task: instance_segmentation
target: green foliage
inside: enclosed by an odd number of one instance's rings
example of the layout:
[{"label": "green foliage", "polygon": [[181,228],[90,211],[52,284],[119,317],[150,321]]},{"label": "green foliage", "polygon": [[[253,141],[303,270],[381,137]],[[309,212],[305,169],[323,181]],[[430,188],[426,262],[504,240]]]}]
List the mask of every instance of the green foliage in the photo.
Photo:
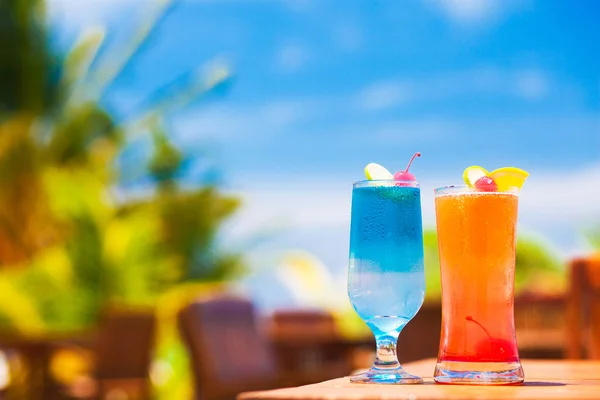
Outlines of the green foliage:
[{"label": "green foliage", "polygon": [[52,76],[55,72],[53,60],[47,46],[43,14],[43,0],[1,0],[0,5],[0,58],[0,111],[0,116],[9,112],[23,111],[33,113],[38,113],[50,109],[57,94],[57,87],[52,82]]},{"label": "green foliage", "polygon": [[557,289],[564,282],[565,274],[557,255],[552,253],[542,242],[532,237],[520,236],[517,241],[516,246],[516,258],[515,287],[517,291],[552,291]]},{"label": "green foliage", "polygon": [[426,291],[426,298],[441,298],[441,289],[440,266],[438,248],[437,234],[435,230],[426,229],[423,234],[424,248],[424,261],[425,269]]},{"label": "green foliage", "polygon": [[162,234],[159,252],[170,255],[177,255],[180,260],[184,280],[219,280],[235,271],[238,263],[235,256],[228,255],[222,256],[213,252],[213,245],[216,232],[212,225],[216,221],[220,221],[234,212],[238,205],[238,200],[222,197],[211,187],[190,193],[182,192],[175,195],[169,192],[160,192],[157,200],[158,212],[161,219]]},{"label": "green foliage", "polygon": [[[95,323],[103,307],[157,306],[160,321],[155,360],[170,373],[163,377],[156,394],[160,398],[190,398],[186,351],[178,337],[175,316],[178,310],[200,292],[220,288],[219,283],[236,277],[244,271],[240,256],[217,247],[219,227],[239,207],[238,199],[223,195],[215,186],[202,184],[181,186],[178,181],[185,156],[170,140],[168,133],[160,123],[165,113],[185,106],[190,102],[226,88],[231,77],[228,70],[221,65],[213,66],[208,73],[188,72],[186,81],[174,80],[175,91],[168,85],[157,90],[131,118],[118,123],[99,103],[105,92],[152,35],[154,28],[167,14],[171,0],[160,0],[144,5],[147,16],[130,42],[95,60],[104,41],[105,30],[96,28],[83,33],[70,52],[62,57],[52,55],[47,42],[42,0],[0,0],[0,153],[0,330],[25,335],[39,335],[84,329]],[[114,196],[120,177],[114,166],[124,146],[133,144],[134,137],[151,134],[154,148],[148,165],[140,165],[141,174],[154,182],[143,197]]]},{"label": "green foliage", "polygon": [[89,164],[94,151],[94,147],[104,139],[114,145],[119,145],[121,133],[115,126],[110,115],[92,102],[79,105],[75,108],[69,108],[68,113],[53,121],[54,125],[50,135],[48,145],[43,148],[45,158],[47,162],[60,165],[76,164],[83,167]]},{"label": "green foliage", "polygon": [[[238,209],[238,200],[221,194],[216,186],[204,185],[183,188],[177,182],[184,154],[169,140],[169,134],[159,125],[160,115],[156,110],[168,110],[171,103],[180,106],[221,86],[230,77],[220,69],[201,83],[199,77],[170,98],[158,101],[159,105],[142,113],[142,118],[117,124],[97,100],[152,33],[155,23],[164,17],[169,1],[161,1],[130,43],[99,61],[100,69],[89,71],[104,38],[103,30],[86,31],[62,61],[60,79],[56,76],[46,38],[41,1],[7,0],[0,3],[0,41],[3,51],[0,57],[0,112],[5,112],[0,120],[0,328],[26,334],[36,334],[85,328],[95,321],[103,307],[118,305],[131,306],[155,305],[162,294],[179,284],[195,281],[221,281],[235,277],[243,271],[240,257],[217,248],[217,234],[221,223]],[[144,173],[155,182],[143,198],[119,200],[111,196],[119,180],[119,171],[113,168],[124,145],[131,142],[131,137],[150,133],[154,141],[154,153]],[[45,101],[52,98],[52,109]]]},{"label": "green foliage", "polygon": [[159,182],[172,182],[176,177],[176,175],[180,168],[183,158],[182,153],[174,146],[170,142],[166,134],[163,130],[155,128],[152,132],[155,150],[149,165],[149,169],[152,176]]},{"label": "green foliage", "polygon": [[599,251],[600,251],[600,224],[597,224],[587,229],[584,233],[587,241],[594,250]]}]

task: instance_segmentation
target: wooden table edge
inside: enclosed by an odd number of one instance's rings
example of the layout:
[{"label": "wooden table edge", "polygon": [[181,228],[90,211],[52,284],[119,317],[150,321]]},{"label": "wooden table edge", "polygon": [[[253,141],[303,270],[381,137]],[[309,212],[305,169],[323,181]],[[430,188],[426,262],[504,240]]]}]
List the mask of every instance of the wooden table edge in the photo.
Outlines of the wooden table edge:
[{"label": "wooden table edge", "polygon": [[[594,399],[600,399],[600,361],[582,360],[542,360],[528,359],[523,361],[525,371],[525,381],[523,385],[511,386],[489,386],[494,393],[498,396],[498,390],[523,390],[528,392],[527,400],[538,399],[537,394],[530,392],[542,388],[539,400],[547,399],[548,390],[559,388],[566,388],[570,391],[578,391],[585,394],[581,397],[555,397],[553,398]],[[309,396],[304,390],[307,388],[323,386],[325,390],[339,387],[346,392],[352,385],[346,386],[347,382],[341,381],[350,378],[347,376],[307,385],[269,390],[245,392],[238,395],[236,400],[256,400],[263,399],[278,400],[323,399],[340,400],[346,398],[342,392],[339,396],[329,394]],[[527,369],[535,370],[542,369],[555,370],[558,374],[563,368],[585,369],[594,373],[593,377],[572,378],[570,375],[545,378],[538,377],[536,373],[532,378],[527,379]],[[433,366],[429,375],[421,374],[424,380],[423,384],[413,386],[437,386],[442,390],[457,391],[470,391],[475,392],[479,389],[486,388],[486,386],[472,385],[440,385],[435,383],[432,378]],[[370,399],[414,398],[420,400],[439,400],[441,396],[422,393],[417,395],[407,394],[405,398],[401,393],[396,397],[385,394],[378,396],[371,393],[366,393],[365,397],[349,396],[354,400],[359,398]],[[435,359],[426,359],[405,364],[404,366],[410,373],[412,369],[421,369],[435,365]],[[356,390],[372,389],[373,385],[364,385],[356,384]],[[400,385],[405,390],[414,385]],[[472,398],[483,399],[489,398],[479,395]],[[293,389],[301,389],[300,393],[294,394]],[[457,399],[455,392],[448,398]],[[507,398],[508,397],[488,397],[491,399]],[[386,392],[393,385],[386,385]],[[426,389],[417,389],[421,392]]]}]

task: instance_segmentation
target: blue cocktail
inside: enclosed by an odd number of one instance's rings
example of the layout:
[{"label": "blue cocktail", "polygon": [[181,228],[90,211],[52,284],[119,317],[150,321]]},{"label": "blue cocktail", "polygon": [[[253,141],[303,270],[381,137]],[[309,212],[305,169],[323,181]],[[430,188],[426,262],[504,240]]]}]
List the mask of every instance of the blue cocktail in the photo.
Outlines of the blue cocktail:
[{"label": "blue cocktail", "polygon": [[421,383],[422,379],[405,373],[397,360],[396,349],[398,337],[402,329],[416,314],[423,303],[425,290],[423,255],[422,222],[419,184],[415,181],[403,181],[389,179],[356,182],[353,189],[352,200],[348,292],[351,303],[358,314],[367,324],[375,335],[377,346],[377,354],[374,364],[368,372],[351,377],[351,382],[366,383]]}]

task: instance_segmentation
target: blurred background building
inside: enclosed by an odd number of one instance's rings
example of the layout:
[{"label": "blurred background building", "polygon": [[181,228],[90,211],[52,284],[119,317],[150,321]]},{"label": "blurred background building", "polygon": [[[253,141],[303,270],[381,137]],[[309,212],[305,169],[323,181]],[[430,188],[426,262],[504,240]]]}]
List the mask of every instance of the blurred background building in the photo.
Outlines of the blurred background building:
[{"label": "blurred background building", "polygon": [[[399,2],[364,1],[252,0],[4,0],[0,5],[0,324],[5,352],[0,361],[0,380],[12,398],[33,398],[30,389],[52,375],[63,393],[90,392],[98,388],[89,379],[98,368],[97,327],[110,310],[146,312],[158,318],[150,364],[152,391],[157,398],[189,395],[194,378],[188,348],[181,342],[176,314],[199,295],[227,290],[249,297],[260,319],[282,309],[319,309],[334,314],[336,329],[346,337],[368,337],[363,323],[354,316],[345,293],[352,181],[363,179],[363,167],[374,161],[393,171],[402,169],[414,151],[423,153],[411,169],[421,182],[426,254],[427,302],[435,309],[440,294],[433,200],[433,188],[462,181],[462,170],[470,165],[519,167],[531,172],[521,196],[517,266],[517,295],[559,300],[552,329],[563,324],[560,308],[568,290],[568,264],[571,259],[596,254],[600,248],[600,107],[599,4],[592,0],[575,2],[528,0],[415,0]],[[534,307],[516,320],[534,330],[540,309]],[[561,354],[562,336],[552,336],[552,349]]]}]

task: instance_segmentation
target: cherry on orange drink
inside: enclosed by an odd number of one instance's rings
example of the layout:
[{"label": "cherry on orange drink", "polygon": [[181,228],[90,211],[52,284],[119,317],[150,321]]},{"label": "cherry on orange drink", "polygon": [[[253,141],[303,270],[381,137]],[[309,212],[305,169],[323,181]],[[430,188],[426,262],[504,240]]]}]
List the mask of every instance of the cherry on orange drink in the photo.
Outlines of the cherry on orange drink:
[{"label": "cherry on orange drink", "polygon": [[442,328],[438,360],[434,376],[436,383],[498,384],[513,384],[524,381],[518,354],[514,324],[514,289],[516,228],[518,209],[518,187],[507,187],[503,178],[498,178],[498,185],[486,172],[468,186],[440,188],[436,190],[435,204],[442,284]]}]

